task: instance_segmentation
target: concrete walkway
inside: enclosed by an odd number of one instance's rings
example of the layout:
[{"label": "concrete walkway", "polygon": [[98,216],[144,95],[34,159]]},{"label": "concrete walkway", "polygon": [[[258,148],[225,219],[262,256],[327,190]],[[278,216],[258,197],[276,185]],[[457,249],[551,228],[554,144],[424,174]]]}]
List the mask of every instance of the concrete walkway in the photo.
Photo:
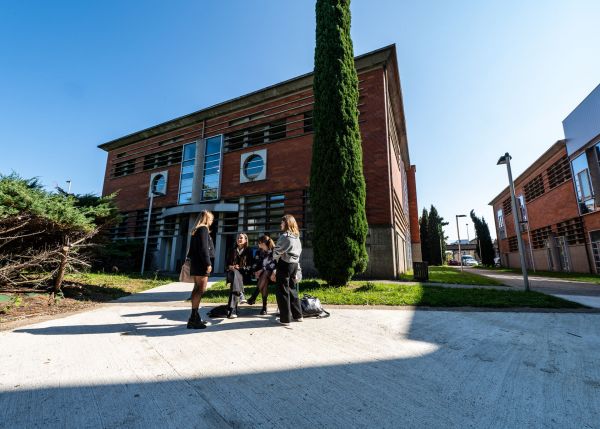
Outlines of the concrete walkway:
[{"label": "concrete walkway", "polygon": [[[598,284],[539,276],[531,272],[528,276],[531,290],[553,295],[558,297],[585,305],[592,308],[600,308],[600,285]],[[524,289],[524,284],[522,275],[513,273],[498,272],[490,270],[468,268],[464,268],[465,271],[495,279],[515,288]]]},{"label": "concrete walkway", "polygon": [[248,428],[383,427],[396,428],[522,428],[600,428],[600,314],[573,313],[422,311],[395,308],[380,310],[331,308],[331,318],[294,323],[289,329],[276,324],[273,316],[258,316],[259,308],[244,306],[237,320],[217,320],[203,332],[185,329],[189,304],[181,301],[189,296],[190,285],[174,283],[87,312],[0,333],[0,428]]}]

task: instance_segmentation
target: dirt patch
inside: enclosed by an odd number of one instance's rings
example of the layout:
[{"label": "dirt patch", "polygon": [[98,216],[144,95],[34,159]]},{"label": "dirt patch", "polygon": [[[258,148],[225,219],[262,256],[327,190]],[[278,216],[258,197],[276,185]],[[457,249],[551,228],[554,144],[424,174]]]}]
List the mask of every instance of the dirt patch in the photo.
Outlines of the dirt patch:
[{"label": "dirt patch", "polygon": [[63,294],[53,299],[47,292],[33,291],[25,291],[21,293],[0,293],[0,330],[12,329],[25,323],[31,323],[59,316],[78,312],[90,309],[101,303],[113,300],[130,294],[118,288],[92,286],[75,283],[71,283],[63,286]]}]

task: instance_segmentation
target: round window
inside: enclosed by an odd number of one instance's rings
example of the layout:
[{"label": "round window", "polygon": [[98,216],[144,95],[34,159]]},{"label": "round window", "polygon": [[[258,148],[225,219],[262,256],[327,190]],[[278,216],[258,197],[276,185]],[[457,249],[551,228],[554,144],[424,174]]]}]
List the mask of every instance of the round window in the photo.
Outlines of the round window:
[{"label": "round window", "polygon": [[154,194],[162,194],[162,195],[166,194],[166,180],[164,176],[165,175],[159,174],[154,177],[152,181],[152,185],[151,189]]},{"label": "round window", "polygon": [[246,159],[243,170],[244,174],[247,178],[252,180],[257,178],[260,175],[264,168],[264,162],[263,158],[259,155],[253,154]]}]

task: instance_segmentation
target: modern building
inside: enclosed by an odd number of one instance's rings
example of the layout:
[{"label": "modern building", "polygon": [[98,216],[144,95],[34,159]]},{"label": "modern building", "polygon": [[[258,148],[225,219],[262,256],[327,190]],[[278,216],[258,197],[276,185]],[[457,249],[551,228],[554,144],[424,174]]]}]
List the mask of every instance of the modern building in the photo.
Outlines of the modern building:
[{"label": "modern building", "polygon": [[[113,230],[113,240],[140,239],[145,236],[151,190],[160,192],[154,197],[150,225],[150,246],[153,264],[160,270],[177,271],[184,260],[191,230],[200,212],[205,209],[213,211],[216,217],[212,233],[216,248],[215,272],[223,272],[226,252],[234,245],[236,233],[242,231],[248,234],[252,243],[263,232],[277,237],[281,216],[285,213],[293,214],[299,222],[304,248],[302,262],[304,272],[314,271],[311,243],[311,209],[308,195],[312,140],[313,74],[309,73],[240,97],[186,115],[100,145],[108,154],[102,195],[118,192],[116,200],[125,221]],[[370,259],[366,276],[394,278],[412,267],[412,261],[420,261],[420,250],[415,175],[416,169],[410,162],[395,45],[391,45],[355,58],[359,81],[359,121],[362,139],[364,173],[367,187],[368,250]]]},{"label": "modern building", "polygon": [[[563,121],[565,139],[555,143],[514,181],[518,205],[519,231],[524,241],[526,262],[529,269],[557,271],[590,272],[600,273],[600,85]],[[520,267],[517,241],[508,186],[489,203],[493,206],[501,260],[503,265],[511,267]]]},{"label": "modern building", "polygon": [[[478,248],[478,239],[467,240],[469,239],[460,239],[460,255],[468,255],[474,257],[475,259],[479,259]],[[459,252],[459,244],[458,240],[446,245],[446,250],[449,258],[456,261],[460,261]]]}]

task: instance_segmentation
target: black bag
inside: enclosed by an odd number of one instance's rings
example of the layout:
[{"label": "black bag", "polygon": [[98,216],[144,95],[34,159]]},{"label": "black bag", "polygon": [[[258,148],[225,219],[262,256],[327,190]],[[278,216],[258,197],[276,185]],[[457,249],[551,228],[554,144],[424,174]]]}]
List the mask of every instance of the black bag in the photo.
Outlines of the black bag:
[{"label": "black bag", "polygon": [[227,305],[220,305],[213,308],[208,312],[208,316],[211,318],[225,318],[228,316],[229,308]]},{"label": "black bag", "polygon": [[300,301],[303,317],[313,317],[322,318],[330,316],[330,313],[323,309],[319,299],[315,297],[308,294],[304,294]]}]

